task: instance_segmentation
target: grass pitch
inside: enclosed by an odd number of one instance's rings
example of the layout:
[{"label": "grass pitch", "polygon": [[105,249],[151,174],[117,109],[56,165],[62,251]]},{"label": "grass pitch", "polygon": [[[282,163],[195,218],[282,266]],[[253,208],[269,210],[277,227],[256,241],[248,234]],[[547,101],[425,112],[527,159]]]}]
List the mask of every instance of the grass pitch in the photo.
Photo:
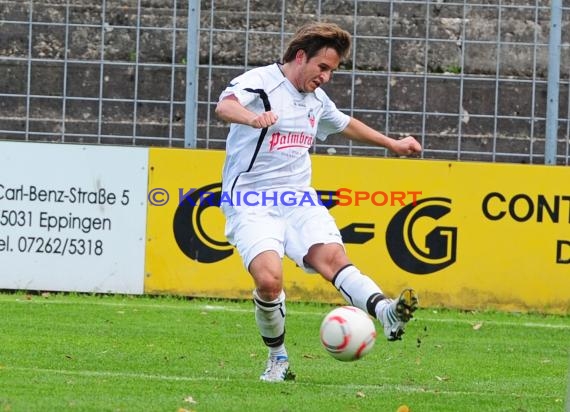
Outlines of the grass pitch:
[{"label": "grass pitch", "polygon": [[570,317],[420,309],[408,327],[403,341],[391,343],[379,337],[372,352],[359,362],[345,363],[334,360],[320,347],[318,331],[322,318],[333,307],[328,305],[288,303],[287,340],[290,359],[298,380],[279,384],[267,384],[258,380],[266,359],[266,352],[255,328],[252,303],[193,299],[54,294],[30,295],[19,293],[0,293],[0,411],[120,411],[217,412],[380,411],[395,412],[405,404],[413,412],[478,411],[565,411],[569,369]]}]

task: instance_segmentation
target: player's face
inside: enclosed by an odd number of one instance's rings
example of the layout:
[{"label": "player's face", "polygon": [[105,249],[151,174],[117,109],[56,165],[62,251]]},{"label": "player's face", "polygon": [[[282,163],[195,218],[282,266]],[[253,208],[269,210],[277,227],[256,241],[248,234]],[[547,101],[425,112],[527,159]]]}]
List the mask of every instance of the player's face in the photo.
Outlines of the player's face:
[{"label": "player's face", "polygon": [[323,48],[314,56],[310,59],[308,61],[306,55],[303,55],[303,60],[301,72],[301,82],[303,92],[312,92],[317,88],[325,84],[332,78],[333,72],[337,69],[340,62],[340,58],[337,52],[331,48]]}]

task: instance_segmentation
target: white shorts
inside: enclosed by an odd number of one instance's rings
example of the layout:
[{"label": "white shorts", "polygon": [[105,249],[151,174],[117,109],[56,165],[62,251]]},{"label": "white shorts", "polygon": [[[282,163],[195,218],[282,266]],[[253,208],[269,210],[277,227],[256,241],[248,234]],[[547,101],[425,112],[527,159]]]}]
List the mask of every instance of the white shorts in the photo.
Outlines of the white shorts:
[{"label": "white shorts", "polygon": [[226,219],[225,234],[230,243],[236,247],[247,269],[254,258],[262,252],[271,250],[277,252],[281,259],[285,255],[292,259],[298,266],[308,273],[317,273],[303,261],[310,247],[316,244],[336,243],[343,245],[339,230],[333,218],[326,207],[317,204],[315,205],[292,206],[280,205],[267,205],[234,207],[226,211]]}]

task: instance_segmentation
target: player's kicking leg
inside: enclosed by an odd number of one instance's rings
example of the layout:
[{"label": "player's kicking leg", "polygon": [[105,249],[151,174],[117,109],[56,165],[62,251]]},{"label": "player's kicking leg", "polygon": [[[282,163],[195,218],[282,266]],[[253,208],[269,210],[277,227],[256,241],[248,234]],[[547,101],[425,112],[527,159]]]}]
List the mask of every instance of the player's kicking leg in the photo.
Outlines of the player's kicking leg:
[{"label": "player's kicking leg", "polygon": [[383,326],[386,338],[390,341],[400,340],[405,330],[406,325],[412,317],[418,306],[418,298],[416,292],[412,289],[404,289],[397,299],[391,299],[386,297],[376,283],[371,278],[361,273],[354,265],[347,265],[338,272],[332,280],[333,284],[350,304],[368,312],[372,316],[376,317]]}]

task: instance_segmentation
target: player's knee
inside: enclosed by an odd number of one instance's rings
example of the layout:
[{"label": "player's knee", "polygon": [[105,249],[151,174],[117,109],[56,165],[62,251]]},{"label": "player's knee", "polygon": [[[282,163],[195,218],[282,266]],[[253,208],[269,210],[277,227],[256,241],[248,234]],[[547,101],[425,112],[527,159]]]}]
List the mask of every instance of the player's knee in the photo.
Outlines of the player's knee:
[{"label": "player's knee", "polygon": [[273,301],[277,299],[280,295],[282,291],[283,287],[281,277],[275,274],[269,273],[264,274],[256,276],[256,288],[257,292],[261,299],[265,301]]},{"label": "player's knee", "polygon": [[342,246],[337,244],[328,244],[326,245],[317,245],[312,247],[305,258],[305,260],[309,265],[317,270],[322,275],[329,280],[337,273],[339,269],[351,263],[350,262]]}]

